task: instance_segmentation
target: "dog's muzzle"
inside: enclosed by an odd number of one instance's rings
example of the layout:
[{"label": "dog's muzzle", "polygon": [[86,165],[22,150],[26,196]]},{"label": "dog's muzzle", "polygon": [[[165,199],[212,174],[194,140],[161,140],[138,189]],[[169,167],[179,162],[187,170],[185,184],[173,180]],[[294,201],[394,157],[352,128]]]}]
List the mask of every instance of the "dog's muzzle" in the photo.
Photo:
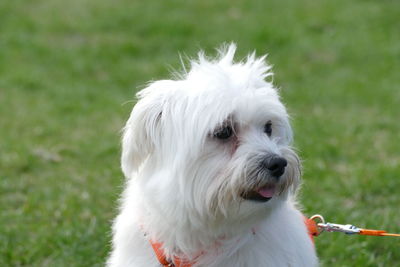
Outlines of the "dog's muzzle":
[{"label": "dog's muzzle", "polygon": [[[262,172],[267,174],[262,178],[265,182],[261,181],[257,182],[258,186],[252,190],[246,191],[241,193],[241,197],[245,199],[260,202],[266,202],[270,200],[275,194],[278,186],[277,185],[281,177],[284,173],[287,165],[288,164],[286,159],[282,157],[276,156],[268,156],[261,161],[260,169],[264,171]],[[271,181],[270,177],[275,178]]]}]

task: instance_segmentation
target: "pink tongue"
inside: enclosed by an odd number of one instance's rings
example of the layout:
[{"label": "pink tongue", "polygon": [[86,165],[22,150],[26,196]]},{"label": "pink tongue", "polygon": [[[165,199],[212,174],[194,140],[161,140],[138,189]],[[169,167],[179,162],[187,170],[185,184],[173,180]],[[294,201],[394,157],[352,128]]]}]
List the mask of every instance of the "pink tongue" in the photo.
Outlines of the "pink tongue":
[{"label": "pink tongue", "polygon": [[275,192],[275,185],[269,185],[265,186],[259,189],[257,192],[258,193],[262,196],[266,198],[272,198]]}]

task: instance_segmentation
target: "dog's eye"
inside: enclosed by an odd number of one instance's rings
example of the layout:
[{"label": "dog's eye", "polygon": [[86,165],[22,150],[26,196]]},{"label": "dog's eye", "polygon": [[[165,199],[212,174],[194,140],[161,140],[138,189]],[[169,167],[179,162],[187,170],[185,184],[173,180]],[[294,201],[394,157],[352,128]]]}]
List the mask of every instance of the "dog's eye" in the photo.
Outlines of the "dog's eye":
[{"label": "dog's eye", "polygon": [[269,121],[265,124],[264,128],[264,132],[270,137],[272,134],[272,123],[273,122]]},{"label": "dog's eye", "polygon": [[233,134],[233,130],[231,126],[226,126],[224,127],[219,129],[215,132],[214,133],[214,137],[219,138],[217,139],[225,140],[230,138]]}]

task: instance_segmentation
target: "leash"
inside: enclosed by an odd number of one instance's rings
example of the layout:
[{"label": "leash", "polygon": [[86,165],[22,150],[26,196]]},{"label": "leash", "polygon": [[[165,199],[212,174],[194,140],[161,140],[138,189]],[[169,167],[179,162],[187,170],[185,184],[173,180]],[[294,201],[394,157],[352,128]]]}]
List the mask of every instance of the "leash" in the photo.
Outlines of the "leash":
[{"label": "leash", "polygon": [[323,231],[330,232],[341,232],[350,235],[356,234],[360,235],[375,236],[383,236],[400,237],[400,234],[389,233],[383,230],[366,229],[357,227],[353,225],[349,224],[338,224],[326,222],[322,215],[317,214],[310,217],[309,219],[305,219],[306,224],[310,235],[315,236],[319,236]]}]

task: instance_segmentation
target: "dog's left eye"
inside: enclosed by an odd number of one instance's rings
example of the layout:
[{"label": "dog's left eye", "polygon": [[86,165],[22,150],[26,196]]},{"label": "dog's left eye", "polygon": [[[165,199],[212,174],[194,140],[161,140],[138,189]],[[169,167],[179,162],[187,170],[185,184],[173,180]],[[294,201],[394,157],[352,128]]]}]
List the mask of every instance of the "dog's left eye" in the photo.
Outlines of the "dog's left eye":
[{"label": "dog's left eye", "polygon": [[272,123],[273,122],[269,121],[265,124],[264,128],[264,132],[270,137],[272,134]]},{"label": "dog's left eye", "polygon": [[233,130],[231,126],[226,126],[222,128],[217,130],[218,131],[214,132],[214,137],[219,138],[217,139],[225,140],[230,138],[233,134]]}]

